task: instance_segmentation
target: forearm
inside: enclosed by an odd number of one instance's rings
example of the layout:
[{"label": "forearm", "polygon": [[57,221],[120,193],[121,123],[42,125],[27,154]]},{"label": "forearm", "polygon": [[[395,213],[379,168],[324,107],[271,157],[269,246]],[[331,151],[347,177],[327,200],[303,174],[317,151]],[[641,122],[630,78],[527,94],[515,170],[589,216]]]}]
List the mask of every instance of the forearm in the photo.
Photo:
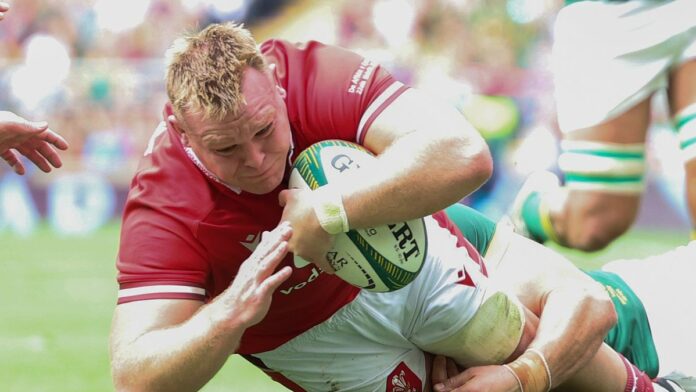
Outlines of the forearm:
[{"label": "forearm", "polygon": [[575,287],[553,289],[546,297],[535,338],[531,342],[530,347],[541,351],[547,360],[552,378],[552,386],[557,386],[565,382],[579,370],[584,367],[596,356],[606,334],[616,321],[616,316],[611,302],[604,298],[603,292],[594,290]]},{"label": "forearm", "polygon": [[460,200],[480,187],[490,176],[492,169],[490,154],[486,145],[481,138],[454,134],[437,137],[420,132],[413,132],[394,141],[392,145],[379,155],[375,165],[355,173],[355,180],[339,183],[343,201],[351,228],[367,227],[418,218],[434,213]]},{"label": "forearm", "polygon": [[112,342],[112,372],[116,389],[124,391],[175,391],[198,390],[215,375],[229,357],[237,348],[244,329],[222,328],[214,316],[214,303],[204,306],[188,320],[169,328],[155,329],[141,335],[133,340]]},{"label": "forearm", "polygon": [[612,303],[603,287],[583,273],[562,256],[550,249],[520,236],[516,235],[511,238],[509,247],[498,265],[490,269],[492,281],[510,289],[528,309],[540,318],[535,336],[529,346],[542,352],[548,363],[554,387],[559,385],[585,365],[594,357],[608,331],[616,322],[616,314]]}]

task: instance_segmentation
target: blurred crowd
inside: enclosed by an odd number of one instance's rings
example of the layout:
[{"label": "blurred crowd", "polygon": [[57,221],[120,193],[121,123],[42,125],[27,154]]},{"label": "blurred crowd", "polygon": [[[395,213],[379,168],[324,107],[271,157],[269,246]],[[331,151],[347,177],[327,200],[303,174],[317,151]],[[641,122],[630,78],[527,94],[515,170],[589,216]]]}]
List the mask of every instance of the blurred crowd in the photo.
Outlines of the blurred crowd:
[{"label": "blurred crowd", "polygon": [[[125,187],[136,162],[159,118],[165,97],[163,83],[163,54],[173,39],[183,31],[201,28],[211,22],[229,20],[244,21],[252,31],[283,36],[283,26],[306,10],[322,5],[322,1],[300,0],[291,1],[139,0],[24,0],[15,3],[0,27],[0,87],[5,93],[0,96],[0,107],[37,120],[46,120],[70,142],[71,150],[66,154],[66,171],[94,170],[103,172],[115,184]],[[539,121],[552,123],[553,115],[547,60],[550,44],[550,28],[553,16],[560,6],[560,0],[498,0],[476,1],[437,0],[351,0],[334,2],[330,14],[302,25],[309,30],[329,23],[335,31],[334,37],[317,36],[323,40],[353,49],[384,64],[402,81],[421,87],[450,100],[471,117],[494,144],[499,140],[507,140],[527,124]],[[31,182],[49,181],[50,176],[33,176]],[[269,32],[267,25],[276,26]]]}]

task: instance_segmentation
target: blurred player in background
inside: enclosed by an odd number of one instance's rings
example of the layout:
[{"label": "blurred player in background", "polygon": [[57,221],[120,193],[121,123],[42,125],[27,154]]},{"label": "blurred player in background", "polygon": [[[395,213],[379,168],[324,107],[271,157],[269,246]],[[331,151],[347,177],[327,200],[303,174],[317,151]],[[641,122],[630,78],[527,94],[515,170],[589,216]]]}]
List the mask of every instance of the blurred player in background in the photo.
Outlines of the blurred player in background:
[{"label": "blurred player in background", "polygon": [[[259,47],[247,30],[233,24],[213,25],[172,45],[166,79],[170,102],[164,108],[164,119],[152,137],[134,179],[124,213],[118,261],[120,291],[111,331],[112,371],[116,388],[196,390],[208,381],[232,353],[240,353],[292,390],[382,390],[405,381],[418,390],[426,385],[427,359],[422,350],[490,363],[501,361],[526,348],[535,319],[510,296],[486,288],[485,266],[477,253],[462,237],[460,242],[430,219],[428,258],[416,281],[392,294],[362,291],[335,277],[323,257],[334,235],[354,228],[375,226],[429,215],[473,192],[490,174],[490,155],[480,136],[453,107],[441,105],[398,82],[378,65],[351,52],[314,42],[296,45],[278,39],[265,42]],[[523,353],[519,363],[548,364],[558,385],[593,358],[595,390],[623,390],[627,381],[623,363],[609,351],[597,350],[615,318],[612,304],[601,288],[583,275],[563,295],[569,302],[556,301],[558,290],[547,292],[549,310],[539,321],[540,332],[534,341],[536,352]],[[360,183],[346,189],[332,183],[318,191],[286,190],[290,160],[311,144],[328,138],[358,142],[377,154],[377,167]],[[480,349],[480,341],[468,342],[474,319],[483,321],[482,340],[495,338],[499,351],[464,349],[469,343]],[[506,390],[517,384],[513,375],[507,371],[496,380],[496,390]],[[317,264],[295,269],[290,251]],[[491,326],[488,318],[483,311],[492,311],[498,322]],[[542,372],[539,389],[553,381]],[[334,215],[321,214],[328,207],[341,213]]]},{"label": "blurred player in background", "polygon": [[556,17],[553,55],[558,120],[563,136],[558,164],[566,182],[562,188],[553,173],[542,172],[531,175],[518,194],[511,214],[517,230],[541,242],[549,240],[568,247],[591,251],[603,248],[630,227],[636,216],[645,182],[645,151],[646,133],[650,123],[651,99],[656,91],[666,88],[671,112],[685,162],[687,187],[686,196],[692,219],[696,226],[696,103],[696,24],[694,2],[689,0],[576,1],[566,0],[567,4]]},{"label": "blurred player in background", "polygon": [[[5,111],[0,111],[0,156],[18,175],[23,175],[26,170],[20,158],[20,154],[26,157],[44,172],[50,172],[52,167],[59,168],[62,164],[60,157],[55,149],[66,150],[68,146],[67,142],[59,135],[49,129],[46,121],[35,122],[27,120],[11,112]],[[4,19],[5,15],[10,9],[9,4],[0,1],[0,20]]]},{"label": "blurred player in background", "polygon": [[[696,362],[692,359],[696,348],[693,332],[696,328],[696,319],[689,317],[674,317],[691,307],[691,302],[696,294],[696,287],[690,282],[696,274],[696,240],[687,245],[659,255],[637,260],[618,260],[605,264],[601,269],[588,271],[587,274],[604,287],[612,299],[619,320],[606,337],[605,342],[636,365],[635,374],[645,373],[652,378],[660,376],[653,388],[676,388],[672,382],[676,382],[687,391],[696,391]],[[491,280],[510,287],[519,287],[515,280],[527,273],[528,260],[542,258],[556,261],[554,256],[544,254],[552,251],[538,249],[514,232],[508,220],[504,219],[497,224],[471,208],[458,204],[448,208],[446,212],[450,219],[486,260]],[[449,391],[458,386],[465,385],[473,375],[482,376],[482,369],[473,369],[461,374],[452,363],[446,365],[444,357],[439,357],[434,360],[433,384],[442,383],[448,387],[435,390]],[[548,272],[556,269],[553,262],[548,264],[546,273],[537,275],[538,285],[545,285],[544,280],[549,279]],[[516,295],[523,296],[534,289],[536,284],[525,288]]]}]

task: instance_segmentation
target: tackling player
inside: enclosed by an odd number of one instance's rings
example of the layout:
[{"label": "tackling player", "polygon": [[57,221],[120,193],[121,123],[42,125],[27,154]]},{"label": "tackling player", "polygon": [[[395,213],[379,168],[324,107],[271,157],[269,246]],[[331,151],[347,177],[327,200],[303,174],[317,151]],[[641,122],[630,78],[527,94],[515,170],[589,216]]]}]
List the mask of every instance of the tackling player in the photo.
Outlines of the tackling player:
[{"label": "tackling player", "polygon": [[[674,314],[677,309],[688,309],[695,290],[690,280],[696,273],[696,241],[669,252],[642,260],[618,260],[605,264],[601,269],[587,272],[592,278],[605,287],[615,307],[618,320],[607,336],[605,342],[627,358],[650,377],[661,377],[654,386],[679,390],[672,382],[676,382],[687,391],[696,391],[696,364],[693,360],[693,354],[696,350],[696,342],[693,338],[693,332],[696,328],[696,321],[689,317],[681,318],[675,323]],[[497,224],[476,211],[458,203],[446,209],[448,217],[485,258],[491,280],[510,287],[518,287],[514,279],[528,268],[527,260],[541,256],[532,244],[514,233],[508,220],[504,219]],[[465,385],[473,370],[462,374],[451,364],[446,364],[441,356],[434,361],[433,376],[434,384],[441,383],[440,391],[449,391],[456,387]],[[539,285],[544,285],[545,274],[538,274]],[[551,264],[547,268],[552,270],[556,267]]]},{"label": "tackling player", "polygon": [[568,5],[559,12],[555,25],[555,42],[553,47],[555,91],[559,125],[563,134],[558,164],[566,183],[562,188],[554,174],[547,172],[533,174],[523,186],[515,201],[511,215],[517,231],[541,242],[548,240],[573,248],[589,251],[601,249],[629,228],[636,216],[645,182],[645,150],[646,134],[650,121],[651,99],[655,92],[666,88],[675,130],[678,134],[686,171],[686,196],[693,224],[696,225],[696,105],[696,26],[694,2],[690,0],[567,1]]},{"label": "tackling player", "polygon": [[[497,362],[520,353],[529,342],[534,319],[512,297],[487,287],[486,267],[475,249],[428,218],[429,251],[422,271],[411,285],[392,293],[361,292],[331,274],[331,267],[321,257],[331,244],[333,234],[350,229],[420,218],[452,204],[477,188],[490,175],[491,161],[484,141],[453,107],[438,104],[401,84],[378,65],[351,52],[314,42],[296,45],[280,40],[265,41],[259,48],[247,30],[233,24],[212,25],[201,32],[175,42],[168,54],[167,87],[170,102],[164,107],[163,120],[151,139],[132,183],[124,213],[117,267],[120,288],[111,331],[111,365],[116,389],[198,389],[210,379],[232,353],[240,353],[293,390],[381,390],[406,381],[417,390],[426,385],[425,350],[457,357],[462,364]],[[539,331],[554,330],[554,334],[538,333],[533,343],[540,354],[532,361],[546,361],[555,376],[539,382],[538,388],[562,383],[589,361],[595,366],[608,356],[594,353],[615,318],[608,296],[587,278],[583,283],[563,292],[570,301],[539,320]],[[321,192],[286,190],[289,164],[299,152],[319,140],[338,139],[358,142],[377,154],[379,169],[350,189],[332,183]],[[592,378],[605,382],[598,390],[623,390],[627,381],[622,362],[617,373],[612,366],[600,367]],[[505,343],[493,358],[481,347],[497,336]],[[495,329],[474,328],[489,318],[479,316],[482,309],[497,315]],[[289,251],[317,264],[311,268],[295,269]],[[316,210],[341,212],[318,219]],[[515,384],[509,373],[502,387]],[[558,298],[558,290],[548,294],[548,299]],[[468,341],[469,335],[483,338],[479,341]],[[582,325],[581,334],[570,329]]]}]

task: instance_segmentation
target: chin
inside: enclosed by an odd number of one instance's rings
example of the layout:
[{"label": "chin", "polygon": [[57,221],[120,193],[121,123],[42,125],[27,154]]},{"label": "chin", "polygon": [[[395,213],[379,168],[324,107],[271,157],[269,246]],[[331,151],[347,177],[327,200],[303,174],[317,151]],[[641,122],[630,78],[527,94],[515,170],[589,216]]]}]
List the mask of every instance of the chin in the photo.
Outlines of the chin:
[{"label": "chin", "polygon": [[280,178],[275,178],[269,179],[265,181],[253,184],[249,184],[248,186],[242,187],[243,190],[249,193],[260,195],[262,195],[270,193],[274,190],[281,184],[282,180],[282,176],[278,177]]}]

